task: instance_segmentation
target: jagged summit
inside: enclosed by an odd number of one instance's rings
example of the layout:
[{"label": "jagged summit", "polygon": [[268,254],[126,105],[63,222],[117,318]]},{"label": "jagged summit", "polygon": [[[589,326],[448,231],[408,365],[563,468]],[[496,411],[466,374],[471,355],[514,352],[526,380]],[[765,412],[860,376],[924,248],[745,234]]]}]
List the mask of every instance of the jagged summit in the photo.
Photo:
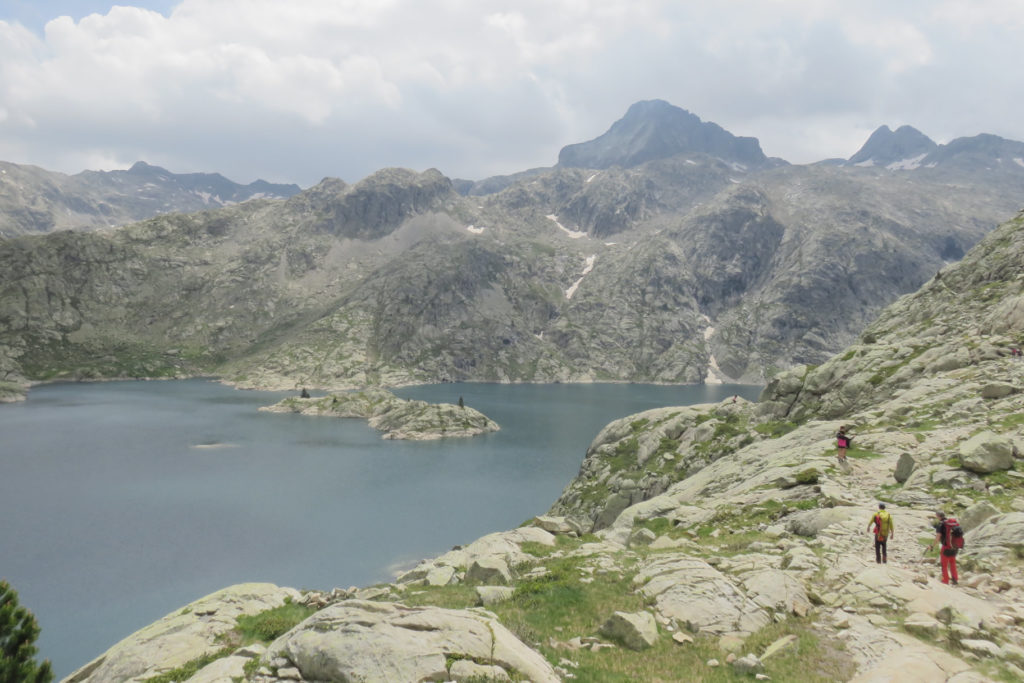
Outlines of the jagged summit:
[{"label": "jagged summit", "polygon": [[882,166],[899,165],[907,165],[920,162],[925,156],[938,148],[937,144],[923,133],[908,125],[903,125],[893,132],[888,126],[884,125],[874,131],[862,148],[848,160],[849,164]]},{"label": "jagged summit", "polygon": [[989,134],[957,138],[946,144],[938,144],[912,126],[904,125],[894,131],[883,125],[874,132],[860,150],[846,161],[842,165],[885,167],[890,170],[939,169],[955,170],[961,173],[985,173],[996,169],[1016,175],[1024,171],[1024,143]]},{"label": "jagged summit", "polygon": [[566,146],[560,151],[558,166],[602,169],[614,166],[631,167],[650,161],[687,153],[703,153],[731,162],[747,165],[758,165],[768,161],[756,138],[735,136],[714,123],[701,121],[696,115],[662,100],[647,100],[633,104],[622,119],[614,123],[606,133],[591,141]]}]

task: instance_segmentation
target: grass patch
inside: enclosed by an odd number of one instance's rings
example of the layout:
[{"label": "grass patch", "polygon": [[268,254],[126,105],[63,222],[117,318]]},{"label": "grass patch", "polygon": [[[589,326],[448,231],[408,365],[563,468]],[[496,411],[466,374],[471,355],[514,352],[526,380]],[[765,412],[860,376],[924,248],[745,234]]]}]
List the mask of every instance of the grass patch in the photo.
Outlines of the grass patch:
[{"label": "grass patch", "polygon": [[566,535],[560,534],[555,536],[555,541],[554,545],[547,545],[533,541],[526,541],[520,544],[520,549],[525,553],[538,558],[545,558],[561,551],[575,549],[581,545],[581,541]]},{"label": "grass patch", "polygon": [[854,446],[847,449],[847,456],[851,458],[868,460],[871,459],[878,459],[886,457],[882,454],[859,448]]},{"label": "grass patch", "polygon": [[278,607],[269,609],[254,615],[241,615],[236,620],[236,625],[232,632],[237,635],[241,644],[256,642],[269,643],[285,633],[317,611],[316,608],[289,602]]},{"label": "grass patch", "polygon": [[647,529],[659,536],[669,534],[674,528],[672,523],[668,518],[662,517],[656,517],[642,521],[635,527]]},{"label": "grass patch", "polygon": [[779,421],[769,421],[760,423],[754,426],[754,430],[758,433],[770,438],[778,438],[796,429],[798,425],[795,422],[778,420]]},{"label": "grass patch", "polygon": [[453,609],[463,609],[478,605],[478,597],[475,587],[459,584],[446,586],[426,586],[407,590],[401,597],[401,603],[412,607],[431,606]]},{"label": "grass patch", "polygon": [[198,657],[180,666],[173,669],[149,678],[144,679],[145,683],[178,683],[186,681],[196,674],[199,670],[216,660],[220,659],[229,655],[234,651],[230,648],[224,648],[219,651]]},{"label": "grass patch", "polygon": [[774,681],[791,681],[818,682],[848,680],[855,674],[855,662],[845,651],[845,644],[836,637],[818,630],[809,619],[790,618],[782,622],[769,625],[754,634],[747,640],[744,650],[761,654],[768,646],[787,635],[796,635],[795,643],[775,654],[765,662],[766,674]]},{"label": "grass patch", "polygon": [[[571,669],[576,680],[591,683],[635,683],[639,681],[665,683],[680,681],[710,683],[730,683],[753,680],[752,676],[740,674],[724,663],[726,653],[719,649],[717,637],[697,636],[692,644],[678,645],[665,632],[652,648],[637,652],[622,647],[594,652],[583,650],[571,653],[571,657],[579,666]],[[780,623],[771,625],[752,635],[743,646],[743,652],[763,653],[766,647],[782,637],[791,634],[797,636],[794,643],[765,661],[765,672],[771,680],[822,683],[849,679],[855,674],[855,665],[839,640],[815,629],[808,620],[788,619]],[[564,650],[555,649],[545,642],[539,648],[549,661],[557,662],[566,655]],[[716,667],[708,666],[707,661],[716,659],[723,663]],[[564,634],[555,634],[558,639],[566,639]]]},{"label": "grass patch", "polygon": [[798,485],[804,485],[817,484],[821,475],[818,469],[814,468],[808,468],[796,474],[795,479]]},{"label": "grass patch", "polygon": [[[564,639],[576,635],[593,635],[615,610],[634,612],[644,608],[643,598],[633,592],[630,578],[613,572],[588,574],[584,569],[586,559],[578,558],[557,558],[545,565],[548,570],[547,575],[522,581],[517,585],[511,600],[492,606],[502,623],[527,643],[546,643],[551,637]],[[593,582],[583,583],[579,579],[592,576]]]}]

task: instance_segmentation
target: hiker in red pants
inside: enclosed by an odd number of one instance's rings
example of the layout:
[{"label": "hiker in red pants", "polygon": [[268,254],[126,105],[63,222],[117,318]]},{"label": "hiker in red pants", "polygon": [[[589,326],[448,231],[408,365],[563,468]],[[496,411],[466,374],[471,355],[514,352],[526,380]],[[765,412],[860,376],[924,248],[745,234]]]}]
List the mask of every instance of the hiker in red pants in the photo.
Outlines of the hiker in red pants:
[{"label": "hiker in red pants", "polygon": [[933,550],[936,543],[940,544],[940,559],[942,579],[942,583],[949,584],[951,579],[953,585],[958,585],[958,575],[956,563],[957,548],[953,546],[950,530],[953,526],[959,526],[955,519],[950,519],[942,512],[936,512],[937,522],[934,526],[936,533],[935,541],[929,546],[929,551]]}]

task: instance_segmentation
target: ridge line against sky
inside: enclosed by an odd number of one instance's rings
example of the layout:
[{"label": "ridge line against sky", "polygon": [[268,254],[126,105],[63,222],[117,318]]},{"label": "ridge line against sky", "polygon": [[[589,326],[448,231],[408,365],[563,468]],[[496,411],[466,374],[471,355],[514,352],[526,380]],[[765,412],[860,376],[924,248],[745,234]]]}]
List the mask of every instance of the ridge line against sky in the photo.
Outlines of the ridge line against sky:
[{"label": "ridge line against sky", "polygon": [[437,168],[448,176],[476,179],[555,164],[560,147],[598,137],[637,100],[664,99],[738,135],[757,137],[765,153],[797,164],[853,155],[876,127],[910,124],[938,142],[985,132],[1024,141],[1024,40],[1024,0],[907,0],[903,2],[818,0],[721,0],[712,3],[653,0],[125,0],[122,5],[96,0],[0,0],[0,160],[65,172],[126,168],[139,159],[178,172],[219,172],[241,183],[259,179],[311,186],[327,175],[355,181],[382,167]]}]

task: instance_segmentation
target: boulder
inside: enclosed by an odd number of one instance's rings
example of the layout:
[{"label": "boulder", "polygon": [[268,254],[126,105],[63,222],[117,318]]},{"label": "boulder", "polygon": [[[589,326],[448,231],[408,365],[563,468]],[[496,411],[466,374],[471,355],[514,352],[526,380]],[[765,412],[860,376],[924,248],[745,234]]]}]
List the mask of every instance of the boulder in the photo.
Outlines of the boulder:
[{"label": "boulder", "polygon": [[514,593],[515,588],[507,586],[478,586],[476,589],[479,604],[483,606],[489,606],[510,599]]},{"label": "boulder", "polygon": [[993,516],[1000,514],[1000,511],[987,501],[982,501],[968,508],[958,516],[958,521],[965,532],[975,529],[984,521]]},{"label": "boulder", "polygon": [[582,531],[578,524],[565,517],[559,516],[536,516],[533,521],[533,525],[542,529],[552,534],[561,535],[567,535],[572,534],[579,535]]},{"label": "boulder", "polygon": [[1013,553],[1015,548],[1020,547],[1024,534],[1024,512],[1014,512],[1006,514],[993,516],[986,519],[965,538],[965,544],[972,554],[1008,555]]},{"label": "boulder", "polygon": [[847,521],[853,517],[854,511],[848,508],[836,507],[838,508],[824,508],[798,512],[786,517],[786,525],[788,530],[797,535],[807,537],[814,537],[823,529],[833,524]]},{"label": "boulder", "polygon": [[445,586],[456,582],[456,568],[448,566],[438,566],[428,572],[425,578],[426,584],[432,586]]},{"label": "boulder", "polygon": [[766,569],[746,576],[743,581],[743,586],[746,590],[747,594],[754,602],[762,607],[787,615],[792,614],[799,616],[806,616],[812,606],[802,582],[783,571],[772,569]]},{"label": "boulder", "polygon": [[967,470],[978,473],[989,473],[997,471],[1012,469],[1014,464],[1014,445],[1008,437],[1002,436],[989,431],[984,431],[972,437],[960,445],[959,449],[962,466]]},{"label": "boulder", "polygon": [[238,656],[228,656],[214,661],[201,669],[188,679],[189,683],[230,683],[234,680],[244,680],[244,666],[250,661],[250,657]]},{"label": "boulder", "polygon": [[[490,613],[482,610],[456,610],[433,607],[412,607],[391,603],[376,603],[351,600],[326,607],[275,641],[267,652],[264,663],[282,657],[300,671],[303,680],[338,681],[362,681],[366,683],[388,683],[400,681],[452,680],[447,664],[465,660],[501,667],[511,679],[517,676],[539,683],[557,683],[559,679],[555,671],[542,656],[522,643]],[[493,679],[497,670],[488,669]]]},{"label": "boulder", "polygon": [[755,674],[763,670],[763,665],[760,659],[752,653],[736,659],[732,662],[732,666],[735,671],[739,673],[748,675]]},{"label": "boulder", "polygon": [[628,547],[641,547],[651,545],[657,536],[654,532],[646,528],[638,528],[629,536]]},{"label": "boulder", "polygon": [[657,642],[658,636],[657,626],[654,617],[648,612],[628,613],[616,611],[600,628],[600,633],[630,649],[638,651],[651,647]]},{"label": "boulder", "polygon": [[912,456],[905,452],[900,455],[893,475],[896,481],[902,484],[908,480],[916,467],[916,462]]},{"label": "boulder", "polygon": [[996,399],[1005,397],[1017,391],[1013,385],[1005,382],[993,382],[982,387],[980,394],[982,398],[989,399]]},{"label": "boulder", "polygon": [[482,557],[473,561],[467,570],[465,579],[467,582],[494,585],[507,585],[512,583],[511,574],[507,565],[503,560],[493,557]]},{"label": "boulder", "polygon": [[654,600],[660,614],[686,625],[690,631],[700,631],[717,635],[732,634],[748,635],[771,623],[767,612],[750,598],[725,575],[701,559],[675,556],[654,559],[641,567],[634,580],[643,596]]},{"label": "boulder", "polygon": [[[492,533],[482,537],[463,547],[459,547],[423,564],[412,571],[423,573],[420,578],[424,578],[431,567],[437,565],[447,565],[459,568],[467,568],[474,560],[482,558],[498,558],[505,562],[507,566],[513,566],[536,558],[522,551],[521,545],[526,542],[536,543],[550,547],[555,545],[556,540],[554,535],[540,528],[533,526],[526,526],[508,531]],[[399,580],[404,580],[404,575]]]},{"label": "boulder", "polygon": [[962,639],[959,644],[961,649],[968,651],[979,656],[986,657],[1002,658],[1003,653],[1001,648],[995,643],[987,640],[977,639]]}]

